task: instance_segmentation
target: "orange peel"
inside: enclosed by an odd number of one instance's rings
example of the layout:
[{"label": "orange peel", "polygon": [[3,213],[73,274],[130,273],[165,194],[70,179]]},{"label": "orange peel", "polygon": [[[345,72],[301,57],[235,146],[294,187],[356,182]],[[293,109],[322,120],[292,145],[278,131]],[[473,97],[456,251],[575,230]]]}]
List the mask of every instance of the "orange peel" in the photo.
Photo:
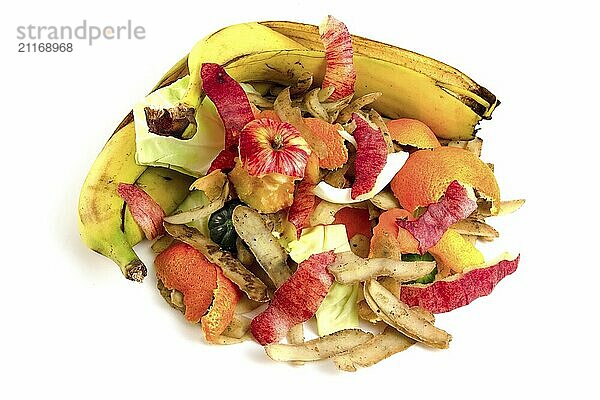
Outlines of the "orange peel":
[{"label": "orange peel", "polygon": [[441,146],[433,131],[425,124],[419,120],[407,118],[402,118],[400,119],[392,120],[385,122],[391,138],[401,145],[406,145],[421,149],[436,148]]},{"label": "orange peel", "polygon": [[391,187],[394,194],[399,201],[403,208],[413,212],[419,207],[427,206],[438,201],[444,193],[450,183],[455,180],[464,185],[470,185],[483,197],[491,201],[491,213],[495,215],[498,211],[497,206],[500,200],[500,192],[498,184],[492,170],[484,162],[471,152],[460,148],[448,147],[440,147],[430,150],[419,150],[411,154],[405,164],[391,181]]},{"label": "orange peel", "polygon": [[220,268],[216,268],[216,287],[214,290],[214,298],[211,306],[209,310],[201,319],[202,331],[207,341],[214,342],[218,337],[225,330],[232,320],[235,313],[235,309],[240,296],[240,292],[236,285],[224,275]]},{"label": "orange peel", "polygon": [[199,322],[210,306],[213,301],[213,292],[217,287],[217,267],[206,259],[203,254],[194,248],[182,242],[175,242],[156,257],[155,263],[157,278],[161,280],[166,288],[177,290],[183,294],[183,302],[185,306],[184,316],[189,321],[195,323]]},{"label": "orange peel", "polygon": [[327,155],[319,160],[319,167],[332,170],[342,167],[348,160],[348,150],[345,144],[345,140],[338,132],[343,129],[340,124],[331,124],[319,118],[305,118],[304,120],[309,129],[325,143],[327,150]]}]

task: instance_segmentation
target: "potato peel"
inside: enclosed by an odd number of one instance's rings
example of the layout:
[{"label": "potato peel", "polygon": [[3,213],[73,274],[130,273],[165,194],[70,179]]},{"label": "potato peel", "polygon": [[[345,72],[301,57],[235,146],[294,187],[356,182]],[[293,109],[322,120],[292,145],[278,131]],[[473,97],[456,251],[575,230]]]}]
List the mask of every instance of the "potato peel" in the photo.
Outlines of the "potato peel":
[{"label": "potato peel", "polygon": [[220,335],[232,338],[241,339],[249,330],[251,319],[245,316],[238,314],[238,307],[236,302],[236,307],[235,312],[230,322],[225,329]]},{"label": "potato peel", "polygon": [[400,204],[391,191],[385,190],[380,192],[371,198],[370,201],[374,206],[382,210],[388,210],[396,208],[400,208]]},{"label": "potato peel", "polygon": [[372,333],[363,331],[359,329],[347,329],[298,344],[272,344],[265,346],[265,350],[268,356],[275,361],[287,362],[292,361],[314,361],[326,359],[349,350],[367,341],[373,337]]},{"label": "potato peel", "polygon": [[465,219],[455,223],[450,227],[462,235],[472,236],[476,237],[493,239],[499,237],[499,232],[491,226],[483,222],[478,221],[469,219]]},{"label": "potato peel", "polygon": [[[358,367],[369,367],[397,353],[405,350],[412,346],[416,341],[399,332],[388,324],[380,334],[344,353],[339,354],[333,357],[332,360],[338,369],[349,372],[355,372]],[[425,310],[416,307],[412,309],[421,316],[425,320],[433,324],[435,319],[432,314]],[[365,304],[371,315],[376,319],[373,323],[379,320],[373,311]]]},{"label": "potato peel", "polygon": [[164,218],[165,222],[173,224],[185,224],[207,218],[212,214],[223,207],[229,195],[229,183],[225,174],[218,169],[203,177],[198,179],[192,184],[191,189],[198,190],[202,190],[208,198],[209,203],[192,209],[187,211],[177,213]]},{"label": "potato peel", "polygon": [[344,284],[365,281],[380,276],[388,276],[400,281],[412,281],[430,272],[435,266],[435,262],[423,261],[400,261],[387,258],[378,258],[364,259],[357,256],[351,252],[345,252],[336,254],[336,260],[329,266],[329,270],[334,276],[337,281]]},{"label": "potato peel", "polygon": [[[382,92],[373,92],[365,95],[354,100],[344,108],[341,111],[335,122],[346,123],[353,117],[353,114],[359,112],[362,108],[371,103],[375,101],[382,96]],[[387,143],[386,148],[387,150]]]},{"label": "potato peel", "polygon": [[401,302],[380,284],[374,280],[365,281],[365,299],[374,312],[379,315],[388,324],[407,336],[430,347],[442,349],[448,348],[450,342],[452,338],[450,334],[436,327],[421,317],[418,312],[412,310],[405,304]]},{"label": "potato peel", "polygon": [[223,191],[223,188],[227,181],[227,175],[220,171],[217,170],[207,174],[203,177],[196,179],[190,186],[190,190],[200,190],[204,192],[209,201],[213,201],[221,195]]},{"label": "potato peel", "polygon": [[357,371],[357,367],[369,367],[395,354],[407,349],[415,343],[415,340],[411,339],[389,326],[387,326],[382,333],[359,345],[344,353],[339,354],[333,357],[332,360],[338,369],[349,372]]},{"label": "potato peel", "polygon": [[263,268],[277,288],[290,278],[291,272],[287,264],[287,254],[268,228],[259,213],[248,207],[244,206],[239,206],[234,209],[232,216],[233,225],[240,238],[244,241],[256,258],[261,267]]}]

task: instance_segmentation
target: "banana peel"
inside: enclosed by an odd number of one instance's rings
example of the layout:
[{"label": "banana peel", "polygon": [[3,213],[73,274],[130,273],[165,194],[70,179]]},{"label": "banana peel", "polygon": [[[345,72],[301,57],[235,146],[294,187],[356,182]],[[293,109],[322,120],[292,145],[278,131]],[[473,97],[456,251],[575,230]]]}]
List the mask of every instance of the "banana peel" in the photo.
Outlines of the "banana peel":
[{"label": "banana peel", "polygon": [[[496,96],[487,89],[477,84],[474,80],[455,68],[432,58],[404,49],[395,46],[354,35],[351,34],[354,53],[372,58],[397,64],[413,70],[429,77],[437,82],[439,86],[446,89],[470,107],[484,119],[489,119],[494,110],[500,103]],[[259,24],[270,28],[301,44],[308,49],[321,51],[322,47],[318,27],[314,25],[285,21],[264,21]]]},{"label": "banana peel", "polygon": [[[357,73],[355,97],[359,97],[376,91],[384,94],[371,104],[382,116],[393,119],[402,118],[411,118],[420,120],[432,129],[437,137],[454,140],[471,140],[474,136],[475,128],[482,118],[465,103],[442,87],[434,79],[406,67],[390,62],[355,54],[354,61]],[[271,81],[282,84],[291,84],[286,79],[286,71],[310,71],[313,75],[315,84],[321,84],[325,70],[324,51],[310,50],[286,50],[284,51],[268,51],[241,56],[224,65],[227,73],[235,79],[242,82],[261,81]]]},{"label": "banana peel", "polygon": [[[83,241],[90,249],[111,259],[118,265],[126,278],[140,283],[147,274],[146,267],[133,250],[131,242],[136,241],[134,233],[126,234],[124,230],[124,202],[117,193],[117,187],[119,183],[133,183],[146,171],[147,167],[136,165],[135,160],[135,132],[132,113],[130,112],[119,125],[106,144],[92,165],[81,190],[78,207],[78,223],[80,235]],[[163,77],[155,87],[167,86],[188,73],[186,56],[174,65]]]}]

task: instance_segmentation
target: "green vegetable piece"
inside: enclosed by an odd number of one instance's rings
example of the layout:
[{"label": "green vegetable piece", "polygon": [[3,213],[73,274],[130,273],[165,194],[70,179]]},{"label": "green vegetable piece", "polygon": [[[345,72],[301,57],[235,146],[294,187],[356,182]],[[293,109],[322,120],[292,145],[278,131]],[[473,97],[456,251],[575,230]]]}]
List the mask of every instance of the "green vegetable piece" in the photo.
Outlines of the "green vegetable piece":
[{"label": "green vegetable piece", "polygon": [[153,133],[148,125],[147,114],[148,109],[176,109],[186,92],[189,82],[189,76],[185,76],[168,86],[160,89],[150,94],[142,101],[134,106],[133,111],[135,123],[136,139],[136,162],[141,165],[165,167],[196,177],[205,175],[212,161],[224,147],[224,130],[222,122],[213,103],[206,96],[195,112],[195,124],[190,124],[183,133],[183,137],[163,136]]},{"label": "green vegetable piece", "polygon": [[427,284],[434,282],[436,276],[438,271],[437,272],[437,267],[433,267],[435,268],[428,274],[414,281],[414,283]]},{"label": "green vegetable piece", "polygon": [[[401,259],[403,261],[434,261],[434,257],[429,253],[424,253],[423,255],[417,254],[402,254]],[[413,281],[406,283],[409,284],[417,283],[422,284],[426,284],[434,282],[436,276],[438,271],[436,266],[431,272]]]},{"label": "green vegetable piece", "polygon": [[330,288],[328,293],[316,312],[317,324],[317,329],[319,336],[323,336],[346,329],[355,328],[359,326],[359,320],[357,300],[360,287],[358,283],[350,284],[341,284],[335,281]]},{"label": "green vegetable piece", "polygon": [[403,261],[434,261],[434,260],[433,256],[429,253],[424,253],[423,255],[417,254],[402,254],[401,259]]},{"label": "green vegetable piece", "polygon": [[234,201],[227,202],[224,207],[213,213],[210,217],[208,223],[208,228],[211,240],[220,245],[222,249],[231,252],[236,252],[236,240],[238,236],[234,228],[232,220],[232,215],[234,208],[242,203],[237,200],[232,200]]}]

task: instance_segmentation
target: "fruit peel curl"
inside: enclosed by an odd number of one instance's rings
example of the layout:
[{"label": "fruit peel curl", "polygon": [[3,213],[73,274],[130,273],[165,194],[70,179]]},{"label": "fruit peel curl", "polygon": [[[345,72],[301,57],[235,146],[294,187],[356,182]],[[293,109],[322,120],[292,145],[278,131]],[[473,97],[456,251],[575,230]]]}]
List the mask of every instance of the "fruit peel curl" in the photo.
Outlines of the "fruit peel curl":
[{"label": "fruit peel curl", "polygon": [[321,40],[325,48],[326,68],[325,74],[322,83],[322,88],[325,89],[330,86],[334,86],[335,90],[328,99],[333,100],[338,100],[353,94],[356,77],[356,71],[353,61],[353,55],[352,38],[345,24],[329,15],[319,27],[319,32]]},{"label": "fruit peel curl", "polygon": [[184,315],[187,320],[193,323],[198,323],[213,302],[213,294],[217,286],[217,268],[211,263],[197,250],[187,244],[180,242],[175,242],[157,256],[155,262],[157,278],[169,289],[174,289],[182,293],[185,310]]},{"label": "fruit peel curl", "polygon": [[208,342],[215,342],[231,322],[235,313],[237,303],[241,296],[240,291],[235,284],[224,275],[220,268],[216,267],[216,287],[214,290],[214,297],[209,310],[201,319],[202,330],[205,337]]},{"label": "fruit peel curl", "polygon": [[159,204],[149,195],[143,190],[134,184],[119,183],[117,190],[119,195],[129,207],[132,216],[134,220],[140,227],[144,233],[147,239],[152,240],[164,233],[164,229],[162,224],[165,213]]},{"label": "fruit peel curl", "polygon": [[513,260],[503,260],[496,264],[485,267],[476,268],[464,273],[455,275],[428,285],[403,285],[400,294],[401,301],[411,306],[419,306],[433,313],[444,313],[469,304],[476,299],[490,294],[498,283],[502,279],[516,271],[520,259],[519,255]]},{"label": "fruit peel curl", "polygon": [[298,185],[296,188],[293,202],[288,212],[288,221],[296,228],[296,237],[300,239],[302,229],[310,225],[310,216],[314,208],[316,198],[313,192],[315,186],[313,183],[303,180]]},{"label": "fruit peel curl", "polygon": [[221,65],[214,63],[204,63],[201,68],[202,86],[204,92],[214,103],[223,122],[225,133],[225,149],[229,149],[237,146],[238,137],[240,132],[245,125],[254,119],[254,115],[246,94],[241,85],[227,74]]},{"label": "fruit peel curl", "polygon": [[385,165],[381,172],[376,178],[375,184],[372,190],[355,198],[352,198],[352,188],[340,188],[334,187],[323,180],[316,186],[314,192],[318,197],[331,203],[340,204],[347,204],[358,203],[372,198],[377,194],[381,192],[394,177],[397,172],[401,169],[408,157],[408,153],[404,152],[388,153]]},{"label": "fruit peel curl", "polygon": [[459,148],[443,146],[431,149],[418,150],[410,154],[405,164],[398,172],[391,182],[391,189],[403,208],[413,213],[418,207],[424,207],[439,200],[451,182],[456,180],[464,184],[468,184],[476,190],[479,196],[491,201],[491,215],[497,214],[500,200],[500,190],[493,172],[479,157],[467,150]]},{"label": "fruit peel curl", "polygon": [[277,342],[284,337],[293,326],[306,321],[314,315],[328,292],[334,280],[332,275],[327,270],[328,265],[335,261],[335,255],[333,251],[311,255],[307,260],[300,263],[296,271],[274,294],[273,300],[267,309],[252,320],[251,331],[254,337],[261,345],[265,345]]},{"label": "fruit peel curl", "polygon": [[310,219],[315,206],[316,197],[313,191],[319,180],[319,160],[315,153],[311,153],[306,166],[304,179],[298,183],[295,190],[293,202],[288,211],[288,221],[292,224],[296,231],[296,239],[300,238],[302,229],[310,225]]},{"label": "fruit peel curl", "polygon": [[419,243],[418,249],[421,254],[425,253],[439,241],[450,226],[459,221],[464,219],[477,209],[477,204],[475,200],[469,196],[467,189],[457,181],[452,181],[448,186],[442,199],[438,202],[429,205],[426,210],[420,217],[415,220],[409,221],[402,219],[397,219],[397,223],[400,227],[409,231],[412,235]]},{"label": "fruit peel curl", "polygon": [[357,148],[355,164],[355,181],[352,186],[351,195],[352,199],[356,199],[360,196],[370,192],[374,188],[377,178],[385,166],[387,159],[387,147],[383,135],[377,130],[371,127],[366,120],[356,113],[354,113],[351,118],[356,124],[356,128],[353,133],[353,135],[357,143]]}]

